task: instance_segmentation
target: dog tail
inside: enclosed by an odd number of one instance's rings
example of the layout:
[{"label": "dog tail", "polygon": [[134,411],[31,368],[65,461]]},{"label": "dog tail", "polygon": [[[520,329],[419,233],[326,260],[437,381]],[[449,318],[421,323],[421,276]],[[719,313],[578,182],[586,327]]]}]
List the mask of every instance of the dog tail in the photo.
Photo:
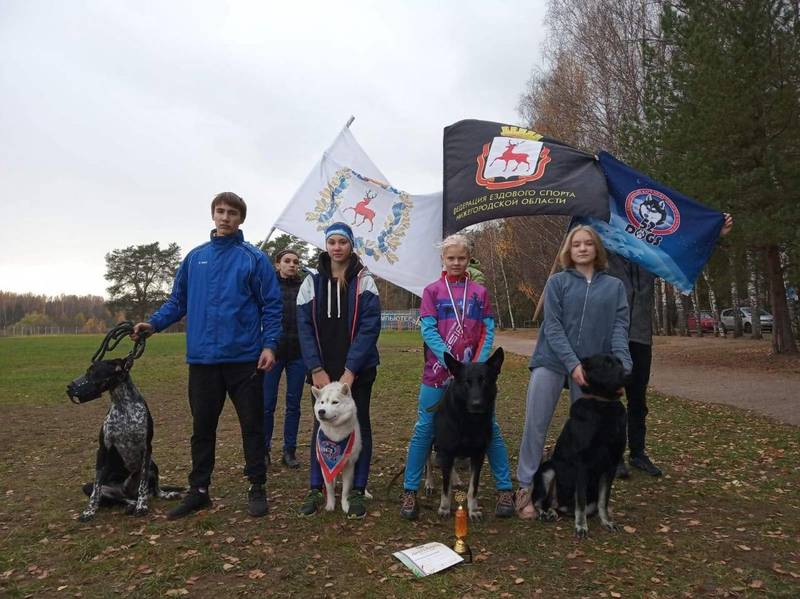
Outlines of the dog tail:
[{"label": "dog tail", "polygon": [[165,492],[177,492],[182,493],[187,491],[186,487],[179,486],[163,485],[159,485],[159,490]]}]

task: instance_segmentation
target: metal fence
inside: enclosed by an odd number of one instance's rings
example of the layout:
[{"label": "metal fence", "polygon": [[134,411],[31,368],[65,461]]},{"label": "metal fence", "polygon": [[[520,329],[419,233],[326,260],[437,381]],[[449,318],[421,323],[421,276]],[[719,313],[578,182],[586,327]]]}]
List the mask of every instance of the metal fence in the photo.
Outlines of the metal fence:
[{"label": "metal fence", "polygon": [[93,334],[99,334],[95,333],[84,332],[81,327],[38,326],[20,325],[14,325],[0,329],[0,337],[35,336],[58,335]]},{"label": "metal fence", "polygon": [[[39,326],[13,325],[0,329],[0,337],[44,336],[88,334],[101,334],[106,331],[85,331],[80,327]],[[381,329],[387,331],[417,330],[419,326],[419,310],[414,309],[399,311],[383,311],[381,315]],[[170,332],[180,332],[176,329]]]}]

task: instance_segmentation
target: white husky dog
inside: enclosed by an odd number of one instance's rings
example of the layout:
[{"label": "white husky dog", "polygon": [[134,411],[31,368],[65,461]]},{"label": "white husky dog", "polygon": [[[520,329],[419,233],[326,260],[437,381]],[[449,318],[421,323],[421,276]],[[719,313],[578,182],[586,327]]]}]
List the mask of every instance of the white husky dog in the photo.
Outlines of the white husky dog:
[{"label": "white husky dog", "polygon": [[326,489],[326,511],[333,511],[335,507],[335,496],[334,487],[336,476],[341,473],[342,487],[341,507],[346,514],[349,508],[348,496],[353,487],[354,469],[362,447],[361,433],[357,417],[357,409],[349,385],[338,382],[332,382],[320,389],[312,387],[312,393],[315,399],[314,413],[319,425],[319,431],[314,446],[319,464],[322,471]]}]

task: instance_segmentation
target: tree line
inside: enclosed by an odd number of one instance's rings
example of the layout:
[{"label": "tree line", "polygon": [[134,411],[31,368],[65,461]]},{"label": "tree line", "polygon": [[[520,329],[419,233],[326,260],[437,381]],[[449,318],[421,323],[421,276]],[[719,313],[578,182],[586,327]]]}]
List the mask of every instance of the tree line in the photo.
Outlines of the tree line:
[{"label": "tree line", "polygon": [[91,295],[68,295],[50,296],[27,293],[23,294],[0,291],[0,331],[12,335],[15,331],[19,334],[52,331],[67,333],[103,333],[119,319],[124,319],[124,314],[116,314],[109,310],[104,297]]},{"label": "tree line", "polygon": [[[734,232],[723,241],[705,270],[692,297],[679,296],[670,286],[658,285],[660,303],[653,318],[662,332],[685,332],[686,312],[749,305],[754,314],[767,307],[774,315],[773,349],[777,352],[796,352],[797,290],[800,279],[800,212],[797,208],[800,181],[800,4],[795,0],[627,0],[549,0],[547,18],[548,37],[545,67],[534,71],[519,102],[519,113],[529,127],[591,152],[604,148],[638,169],[712,207],[734,214]],[[760,337],[758,319],[753,319],[752,336]],[[509,240],[520,239],[509,232]],[[504,232],[508,222],[497,229]]]}]

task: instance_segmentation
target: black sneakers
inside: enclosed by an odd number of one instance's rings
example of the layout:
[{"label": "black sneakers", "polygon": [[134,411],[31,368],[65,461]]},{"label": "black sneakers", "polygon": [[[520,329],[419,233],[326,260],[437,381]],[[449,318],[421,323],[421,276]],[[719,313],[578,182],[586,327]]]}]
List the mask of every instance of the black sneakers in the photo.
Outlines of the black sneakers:
[{"label": "black sneakers", "polygon": [[323,492],[319,489],[312,488],[308,492],[302,504],[298,510],[298,514],[302,516],[310,516],[316,513],[324,500]]},{"label": "black sneakers", "polygon": [[354,489],[348,495],[349,508],[347,514],[347,519],[361,519],[366,516],[365,495],[363,491]]},{"label": "black sneakers", "polygon": [[295,469],[299,468],[300,464],[296,458],[294,449],[284,449],[282,456],[282,462],[286,467],[291,469]]},{"label": "black sneakers", "polygon": [[416,520],[418,517],[418,510],[416,498],[417,494],[416,491],[405,490],[401,497],[401,501],[400,516],[405,519],[410,520]]},{"label": "black sneakers", "polygon": [[662,476],[662,472],[650,459],[646,453],[629,456],[629,464],[633,467],[642,470],[651,476],[656,477]]},{"label": "black sneakers", "polygon": [[268,512],[268,504],[265,489],[263,485],[252,484],[249,489],[248,494],[248,512],[251,517],[264,517]]},{"label": "black sneakers", "polygon": [[497,500],[495,510],[495,517],[500,518],[509,518],[515,514],[515,498],[513,490],[503,490],[497,492]]},{"label": "black sneakers", "polygon": [[193,512],[212,507],[212,503],[207,490],[202,490],[195,488],[190,489],[180,504],[167,512],[167,520],[172,520],[184,517]]}]

